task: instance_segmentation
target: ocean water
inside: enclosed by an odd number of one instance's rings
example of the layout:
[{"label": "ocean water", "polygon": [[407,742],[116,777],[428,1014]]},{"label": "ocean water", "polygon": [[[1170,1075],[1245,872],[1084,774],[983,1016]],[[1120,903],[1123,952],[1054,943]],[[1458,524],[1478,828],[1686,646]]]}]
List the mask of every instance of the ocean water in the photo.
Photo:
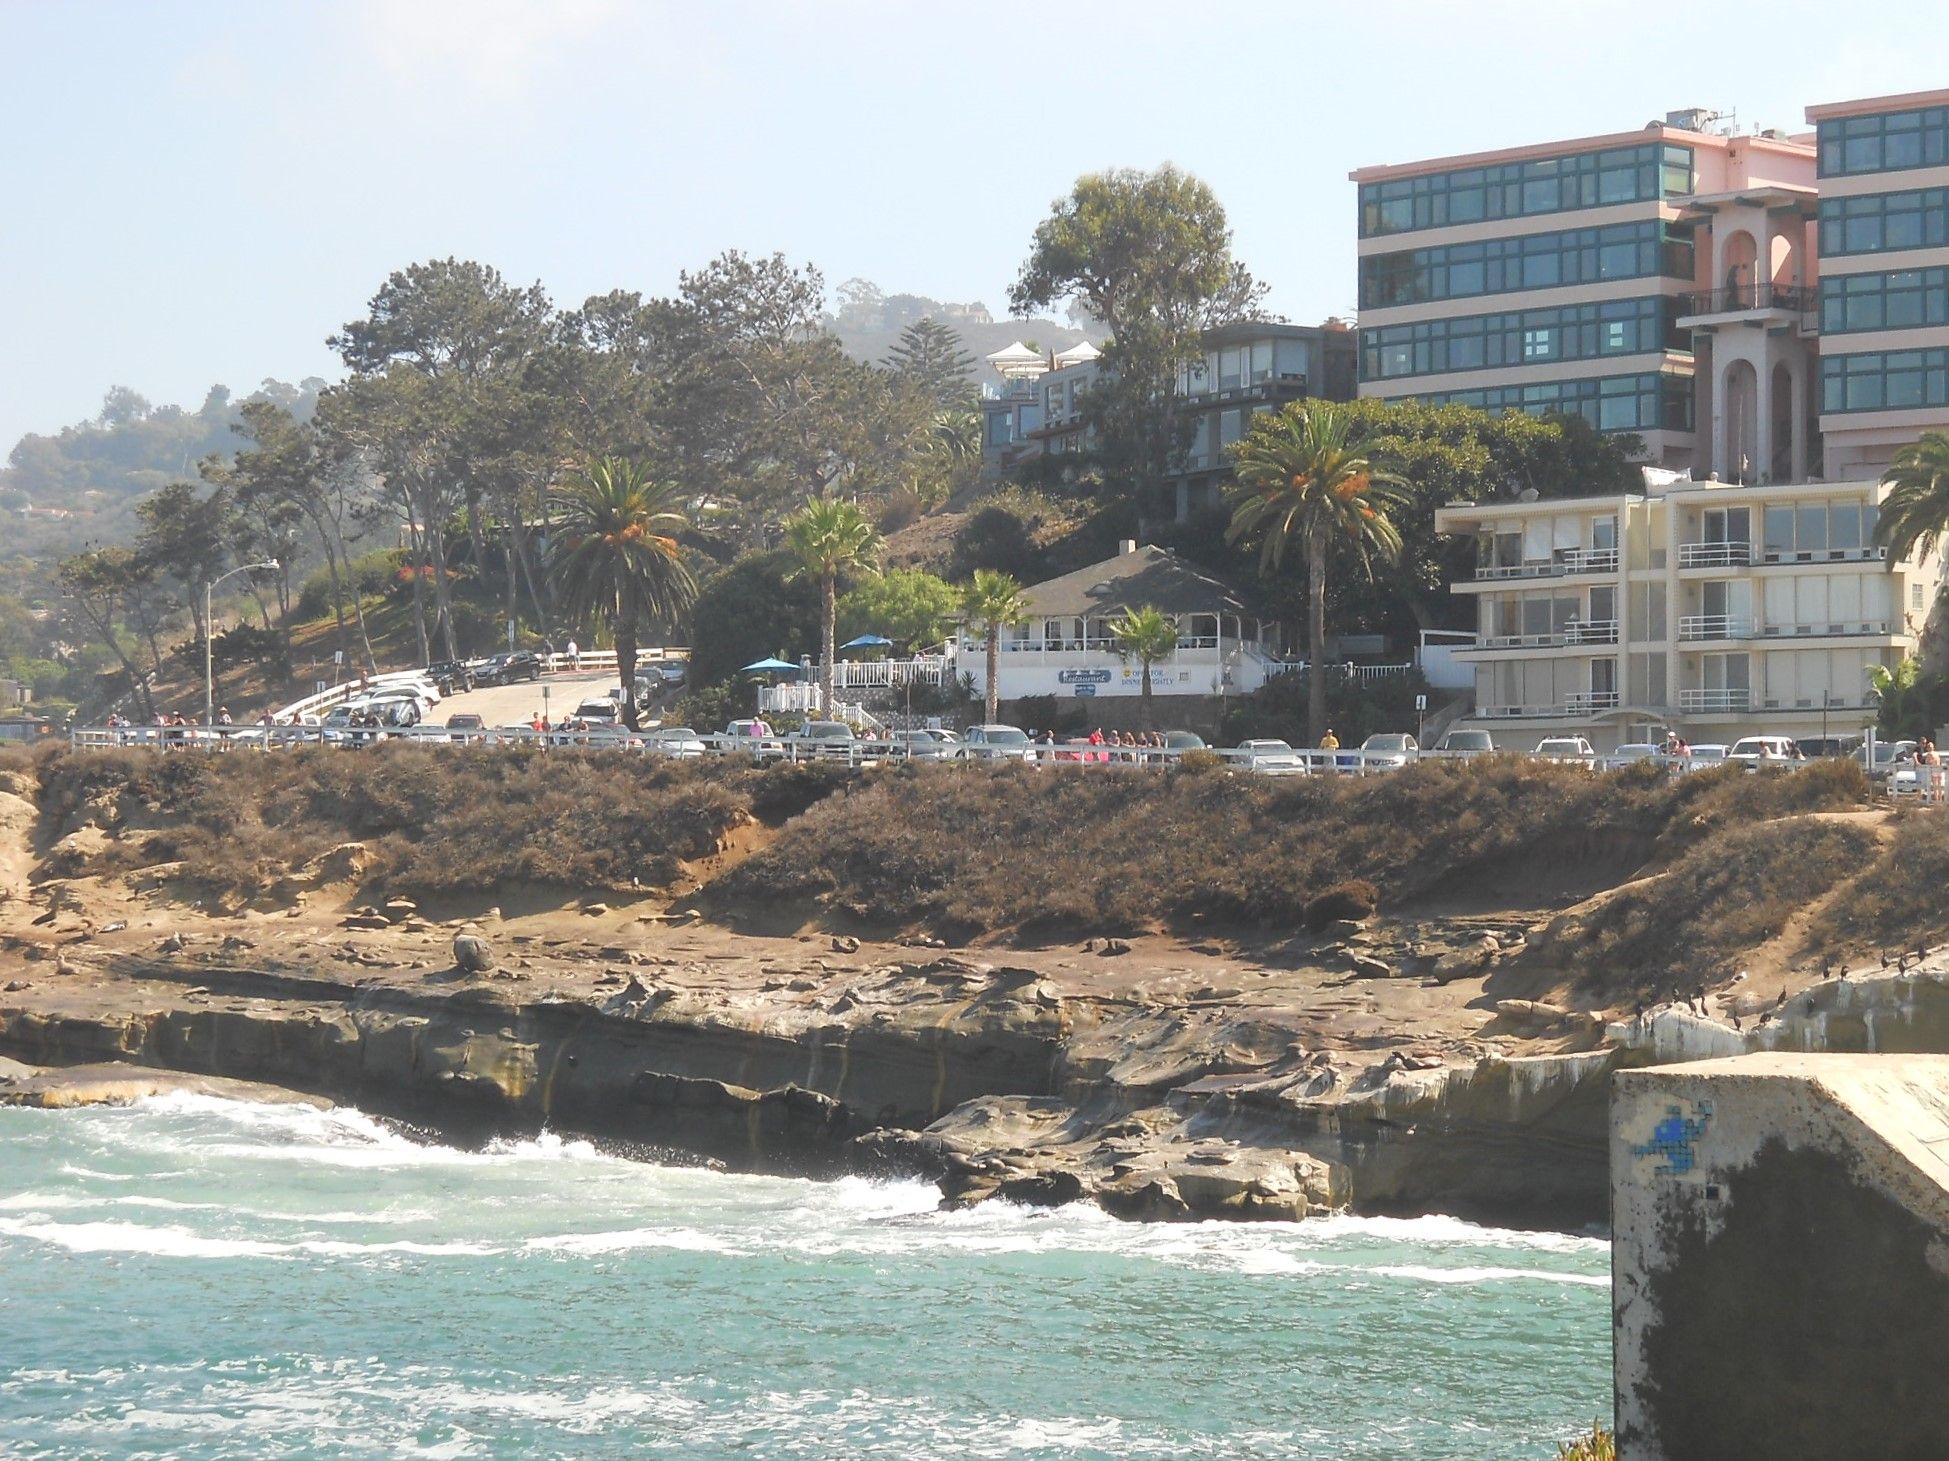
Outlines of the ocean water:
[{"label": "ocean water", "polygon": [[1296,1225],[1128,1226],[1081,1206],[1046,1213],[996,1205],[944,1216],[924,1184],[816,1183],[637,1164],[555,1137],[468,1152],[416,1143],[364,1115],[171,1097],[120,1110],[0,1111],[0,1457],[1095,1457],[1548,1458],[1554,1442],[1608,1409],[1608,1257],[1594,1238],[1490,1230],[1447,1219],[1331,1219]]}]

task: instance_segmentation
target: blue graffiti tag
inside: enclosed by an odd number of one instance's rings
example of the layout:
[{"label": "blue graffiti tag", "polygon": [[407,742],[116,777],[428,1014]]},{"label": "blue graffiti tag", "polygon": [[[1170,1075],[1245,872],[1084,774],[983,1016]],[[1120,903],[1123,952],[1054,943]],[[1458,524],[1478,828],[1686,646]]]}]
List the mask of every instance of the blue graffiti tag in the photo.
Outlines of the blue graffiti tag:
[{"label": "blue graffiti tag", "polygon": [[1651,1141],[1631,1147],[1634,1157],[1656,1156],[1664,1160],[1655,1170],[1655,1176],[1682,1176],[1691,1173],[1697,1165],[1695,1144],[1704,1133],[1711,1119],[1712,1111],[1710,1102],[1698,1102],[1695,1117],[1687,1117],[1679,1104],[1667,1107],[1666,1116],[1653,1128]]}]

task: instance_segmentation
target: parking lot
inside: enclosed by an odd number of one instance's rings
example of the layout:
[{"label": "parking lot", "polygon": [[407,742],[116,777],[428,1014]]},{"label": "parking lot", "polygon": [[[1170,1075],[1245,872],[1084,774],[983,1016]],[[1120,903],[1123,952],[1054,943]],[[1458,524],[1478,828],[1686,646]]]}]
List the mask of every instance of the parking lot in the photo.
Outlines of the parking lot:
[{"label": "parking lot", "polygon": [[551,725],[560,721],[585,699],[604,698],[619,682],[614,670],[551,673],[538,683],[523,682],[508,686],[481,687],[445,698],[424,717],[427,724],[438,726],[454,713],[478,714],[487,727],[528,724],[538,711],[545,711]]}]

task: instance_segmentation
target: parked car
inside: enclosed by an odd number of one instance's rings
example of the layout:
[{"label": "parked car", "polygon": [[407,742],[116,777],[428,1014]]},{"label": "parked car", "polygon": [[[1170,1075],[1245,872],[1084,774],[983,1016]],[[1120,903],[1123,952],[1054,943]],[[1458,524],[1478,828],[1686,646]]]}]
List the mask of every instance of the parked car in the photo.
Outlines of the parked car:
[{"label": "parked car", "polygon": [[614,726],[621,723],[620,707],[614,699],[604,697],[583,699],[572,713],[572,719],[588,722],[590,726]]},{"label": "parked car", "polygon": [[696,731],[688,727],[663,727],[649,733],[644,739],[645,750],[652,752],[685,759],[700,758],[706,753],[706,746]]},{"label": "parked car", "polygon": [[1377,733],[1366,738],[1360,747],[1362,766],[1372,769],[1397,769],[1405,766],[1419,755],[1419,746],[1414,735],[1400,733]]},{"label": "parked car", "polygon": [[1776,735],[1748,736],[1734,742],[1728,751],[1726,759],[1746,766],[1750,769],[1765,765],[1780,767],[1802,760],[1799,749],[1792,738]]},{"label": "parked car", "polygon": [[1207,749],[1207,745],[1203,738],[1195,733],[1187,731],[1171,731],[1164,734],[1164,746],[1166,750],[1175,753],[1181,753],[1187,751]]},{"label": "parked car", "polygon": [[665,660],[654,663],[651,667],[664,685],[673,687],[682,685],[686,679],[688,671],[688,662],[683,660]]},{"label": "parked car", "polygon": [[958,752],[959,742],[952,732],[937,729],[920,728],[892,731],[888,738],[891,755],[913,760],[939,761],[953,758]]},{"label": "parked car", "polygon": [[1858,755],[1865,743],[1865,736],[1861,734],[1798,737],[1796,745],[1803,759],[1838,758]]},{"label": "parked car", "polygon": [[1034,758],[1034,746],[1026,732],[1018,727],[1000,724],[984,724],[968,727],[957,755],[965,759],[1026,761]]},{"label": "parked car", "polygon": [[446,729],[453,731],[480,731],[485,729],[483,717],[476,713],[456,713],[448,717],[444,723]]},{"label": "parked car", "polygon": [[1594,761],[1595,753],[1589,741],[1581,736],[1547,737],[1539,741],[1534,754],[1539,757],[1556,760],[1590,762]]},{"label": "parked car", "polygon": [[492,656],[480,666],[475,675],[475,683],[479,685],[509,685],[524,681],[540,681],[543,671],[542,659],[531,651],[511,651]]},{"label": "parked car", "polygon": [[1864,769],[1872,782],[1886,783],[1899,767],[1912,761],[1916,745],[1915,741],[1908,739],[1887,740],[1875,742],[1872,765],[1866,763],[1867,749],[1865,743],[1859,752],[1864,764]]},{"label": "parked car", "polygon": [[850,757],[860,737],[848,722],[832,720],[808,720],[802,726],[780,738],[786,745],[788,753],[799,757],[829,755]]},{"label": "parked car", "polygon": [[724,734],[728,737],[746,739],[767,739],[775,737],[775,733],[768,723],[759,718],[734,720],[727,724]]},{"label": "parked car", "polygon": [[1308,775],[1307,763],[1287,741],[1275,739],[1251,739],[1240,742],[1235,749],[1235,762],[1247,770],[1257,774],[1283,776]]},{"label": "parked car", "polygon": [[1620,744],[1607,759],[1614,763],[1627,763],[1654,758],[1662,754],[1662,746],[1649,742]]},{"label": "parked car", "polygon": [[1477,729],[1453,729],[1445,733],[1435,749],[1439,753],[1461,756],[1471,756],[1494,753],[1496,748],[1490,731]]},{"label": "parked car", "polygon": [[462,660],[443,660],[430,663],[424,671],[425,677],[436,685],[443,696],[450,696],[472,690],[474,683],[474,671],[471,662]]},{"label": "parked car", "polygon": [[1688,769],[1694,770],[1709,769],[1723,764],[1726,760],[1729,747],[1723,743],[1697,743],[1690,745],[1688,755]]}]

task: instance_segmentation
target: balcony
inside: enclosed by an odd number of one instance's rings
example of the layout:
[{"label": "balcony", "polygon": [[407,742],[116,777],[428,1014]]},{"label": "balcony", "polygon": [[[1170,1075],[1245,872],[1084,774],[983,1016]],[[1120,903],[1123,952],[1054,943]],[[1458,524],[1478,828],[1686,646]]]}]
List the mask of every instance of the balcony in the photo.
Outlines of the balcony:
[{"label": "balcony", "polygon": [[1782,624],[1769,623],[1758,628],[1758,636],[1766,638],[1889,636],[1899,631],[1894,621],[1884,620],[1870,621],[1844,620],[1825,622]]},{"label": "balcony", "polygon": [[1683,642],[1714,640],[1737,640],[1752,638],[1756,630],[1752,619],[1721,614],[1681,616],[1679,623],[1679,639]]},{"label": "balcony", "polygon": [[1716,689],[1682,689],[1679,693],[1679,709],[1685,713],[1728,713],[1745,712],[1751,709],[1751,690],[1746,688],[1720,688]]},{"label": "balcony", "polygon": [[1478,581],[1559,577],[1572,574],[1615,572],[1618,565],[1618,554],[1616,548],[1560,549],[1547,560],[1532,560],[1510,565],[1478,564],[1474,576]]},{"label": "balcony", "polygon": [[1714,316],[1775,311],[1799,315],[1814,312],[1817,302],[1817,290],[1796,286],[1753,281],[1728,288],[1684,294],[1679,297],[1679,323],[1682,327],[1687,320]]},{"label": "balcony", "polygon": [[1460,652],[1497,649],[1559,648],[1585,645],[1615,645],[1618,641],[1618,620],[1611,619],[1569,623],[1556,630],[1532,634],[1482,635],[1475,645],[1460,647]]},{"label": "balcony", "polygon": [[1572,692],[1566,698],[1566,710],[1571,713],[1587,713],[1618,708],[1620,701],[1619,691],[1592,691]]},{"label": "balcony", "polygon": [[1798,551],[1771,547],[1762,550],[1757,561],[1765,565],[1881,562],[1886,560],[1887,548],[1877,545],[1862,546]]},{"label": "balcony", "polygon": [[1680,544],[1678,565],[1681,569],[1694,568],[1720,568],[1749,566],[1753,561],[1754,545],[1747,541],[1722,541]]}]

